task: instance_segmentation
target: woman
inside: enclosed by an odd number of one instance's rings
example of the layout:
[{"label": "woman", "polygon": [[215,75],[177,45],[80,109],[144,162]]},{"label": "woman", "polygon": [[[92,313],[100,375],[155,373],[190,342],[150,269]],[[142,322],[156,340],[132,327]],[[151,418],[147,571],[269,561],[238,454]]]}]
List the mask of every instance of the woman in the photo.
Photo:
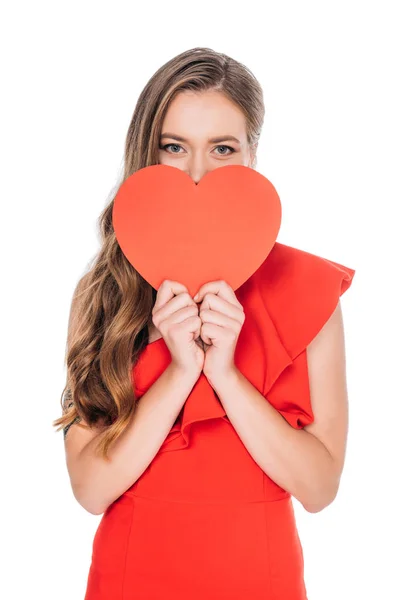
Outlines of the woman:
[{"label": "woman", "polygon": [[[93,267],[79,281],[71,307],[67,349],[67,383],[64,389],[64,415],[54,423],[64,428],[67,464],[75,499],[92,514],[104,513],[96,533],[85,599],[216,599],[271,598],[298,600],[306,598],[302,547],[297,533],[291,496],[295,496],[310,513],[321,510],[335,499],[343,466],[347,431],[347,401],[343,327],[339,296],[349,287],[355,270],[277,242],[263,264],[235,293],[225,281],[207,282],[192,299],[183,282],[165,280],[156,292],[129,263],[121,251],[112,228],[112,201],[101,216],[102,247]],[[264,119],[263,92],[251,72],[235,60],[206,48],[194,48],[170,60],[152,76],[139,98],[126,139],[124,180],[140,168],[159,163],[179,167],[197,182],[209,171],[233,163],[255,168],[257,144]]]}]

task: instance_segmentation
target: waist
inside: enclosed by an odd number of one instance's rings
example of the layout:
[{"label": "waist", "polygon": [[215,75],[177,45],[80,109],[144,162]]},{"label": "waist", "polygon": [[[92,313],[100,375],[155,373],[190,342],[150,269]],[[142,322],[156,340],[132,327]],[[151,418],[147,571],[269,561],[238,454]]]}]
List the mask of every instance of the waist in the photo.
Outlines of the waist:
[{"label": "waist", "polygon": [[159,452],[141,476],[123,495],[127,496],[138,497],[169,502],[216,504],[229,504],[273,501],[291,498],[290,494],[269,478],[254,460],[230,423],[222,418],[193,423],[189,446],[169,452]]}]

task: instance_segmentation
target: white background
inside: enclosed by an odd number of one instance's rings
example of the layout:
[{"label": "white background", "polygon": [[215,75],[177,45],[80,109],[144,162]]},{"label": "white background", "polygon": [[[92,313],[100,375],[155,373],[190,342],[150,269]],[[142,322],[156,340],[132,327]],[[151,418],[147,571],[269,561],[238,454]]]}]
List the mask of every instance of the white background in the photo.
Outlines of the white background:
[{"label": "white background", "polygon": [[350,426],[346,463],[337,500],[319,514],[309,514],[294,500],[299,532],[305,556],[305,574],[309,600],[399,599],[399,509],[396,487],[399,483],[398,282],[399,134],[399,20],[395,16],[396,2],[381,1],[217,2],[80,2],[14,2],[1,11],[2,92],[1,96],[2,322],[1,542],[4,551],[0,595],[8,600],[31,598],[67,600],[84,598],[93,536],[100,518],[85,511],[73,497],[65,464],[62,432],[56,434],[51,422],[60,414],[59,398],[65,381],[64,355],[69,307],[74,286],[100,247],[96,223],[120,174],[126,133],[139,93],[156,69],[178,53],[196,46],[207,46],[227,54],[247,65],[262,83],[267,115],[259,148],[257,170],[273,181],[283,205],[283,220],[278,240],[357,269],[352,286],[342,297],[346,336]]}]

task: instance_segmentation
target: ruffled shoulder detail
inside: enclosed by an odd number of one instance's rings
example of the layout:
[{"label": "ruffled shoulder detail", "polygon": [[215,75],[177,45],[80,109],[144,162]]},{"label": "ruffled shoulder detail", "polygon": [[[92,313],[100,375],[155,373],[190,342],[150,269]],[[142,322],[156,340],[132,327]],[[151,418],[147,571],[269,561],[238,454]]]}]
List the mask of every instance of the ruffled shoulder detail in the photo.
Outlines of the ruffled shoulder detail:
[{"label": "ruffled shoulder detail", "polygon": [[[279,342],[272,345],[268,354],[274,354],[274,359],[267,368],[263,390],[263,394],[294,428],[300,429],[313,421],[314,417],[312,410],[309,385],[306,349],[332,315],[343,293],[350,287],[355,273],[354,269],[320,256],[282,244],[276,243],[268,257],[254,275],[268,318],[273,324]],[[277,359],[283,354],[282,347],[286,351],[289,361]]]},{"label": "ruffled shoulder detail", "polygon": [[323,257],[292,247],[276,242],[267,258],[255,274],[263,300],[282,343],[293,361],[314,338],[332,314],[337,306],[340,296],[350,287],[356,270]]}]

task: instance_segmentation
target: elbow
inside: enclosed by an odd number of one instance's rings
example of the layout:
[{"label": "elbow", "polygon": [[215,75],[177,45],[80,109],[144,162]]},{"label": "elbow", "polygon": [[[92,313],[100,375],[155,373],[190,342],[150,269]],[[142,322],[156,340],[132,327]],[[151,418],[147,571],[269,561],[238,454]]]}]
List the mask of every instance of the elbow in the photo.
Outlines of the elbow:
[{"label": "elbow", "polygon": [[88,512],[93,515],[100,515],[104,513],[106,509],[106,507],[100,505],[98,501],[96,502],[92,495],[84,493],[84,491],[73,486],[72,490],[75,498],[80,505]]},{"label": "elbow", "polygon": [[316,503],[310,504],[312,503],[306,503],[302,502],[302,504],[305,510],[310,513],[316,513],[320,512],[330,504],[331,503]]},{"label": "elbow", "polygon": [[81,504],[83,507],[88,512],[93,515],[102,515],[105,511],[106,509],[98,507],[99,506],[89,505],[85,505]]},{"label": "elbow", "polygon": [[77,499],[78,503],[88,512],[93,515],[101,515],[105,512],[106,508],[100,506],[90,502],[82,500],[78,498]]},{"label": "elbow", "polygon": [[99,489],[92,485],[86,485],[82,486],[73,486],[73,493],[78,503],[89,513],[95,515],[102,515],[107,509],[120,495],[119,491],[113,496],[108,495],[106,496],[103,488]]},{"label": "elbow", "polygon": [[301,503],[306,511],[310,513],[316,513],[320,512],[329,506],[335,499],[337,495],[338,490],[338,486],[336,486],[332,489],[326,489],[318,493],[308,494],[308,498],[301,500]]}]

